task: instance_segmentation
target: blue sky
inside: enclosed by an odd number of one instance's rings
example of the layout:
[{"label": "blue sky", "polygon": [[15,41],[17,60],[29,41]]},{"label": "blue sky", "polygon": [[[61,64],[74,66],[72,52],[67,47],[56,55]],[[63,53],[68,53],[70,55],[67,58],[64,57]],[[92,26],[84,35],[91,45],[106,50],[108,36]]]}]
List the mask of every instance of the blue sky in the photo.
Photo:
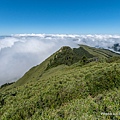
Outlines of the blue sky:
[{"label": "blue sky", "polygon": [[65,34],[120,34],[120,0],[0,0],[0,35],[6,35],[24,33],[45,33],[50,34],[54,33]]}]

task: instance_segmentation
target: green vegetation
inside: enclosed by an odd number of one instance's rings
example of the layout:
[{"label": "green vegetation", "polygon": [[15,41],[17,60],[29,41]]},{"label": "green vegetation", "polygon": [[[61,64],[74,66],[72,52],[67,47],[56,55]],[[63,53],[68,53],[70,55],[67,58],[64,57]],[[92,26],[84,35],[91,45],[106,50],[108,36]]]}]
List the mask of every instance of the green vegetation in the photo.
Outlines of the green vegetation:
[{"label": "green vegetation", "polygon": [[[107,50],[92,48],[85,46],[81,46],[81,48],[72,49],[69,47],[64,47],[62,48],[47,59],[41,64],[33,68],[24,75],[21,79],[14,83],[0,88],[0,119],[3,120],[46,120],[108,120],[120,120],[120,64],[119,55]],[[80,54],[79,50],[84,52]],[[88,49],[92,49],[89,52]],[[104,115],[108,113],[110,115]]]},{"label": "green vegetation", "polygon": [[95,57],[92,55],[87,51],[83,48],[82,47],[76,48],[71,49],[70,47],[66,46],[64,47],[62,47],[57,53],[54,57],[53,59],[50,59],[50,63],[48,65],[46,69],[47,70],[51,68],[55,67],[59,65],[64,64],[69,66],[81,60],[83,56],[85,56],[89,58]]}]

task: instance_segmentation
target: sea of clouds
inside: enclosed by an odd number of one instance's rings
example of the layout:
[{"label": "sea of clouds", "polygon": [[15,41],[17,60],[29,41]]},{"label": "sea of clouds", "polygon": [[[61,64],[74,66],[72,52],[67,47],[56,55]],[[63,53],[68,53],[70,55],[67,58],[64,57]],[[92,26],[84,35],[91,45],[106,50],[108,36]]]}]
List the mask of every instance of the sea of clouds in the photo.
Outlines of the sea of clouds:
[{"label": "sea of clouds", "polygon": [[99,47],[107,49],[112,49],[112,46],[117,43],[119,43],[120,45],[120,36],[118,35],[69,35],[63,34],[65,35],[53,34],[15,34],[17,35],[5,36],[0,36],[0,85],[4,84],[5,83],[12,82],[17,80],[21,77],[32,67],[39,64],[52,54],[62,47],[63,46],[78,47],[78,44],[83,44],[88,45],[94,47]]}]

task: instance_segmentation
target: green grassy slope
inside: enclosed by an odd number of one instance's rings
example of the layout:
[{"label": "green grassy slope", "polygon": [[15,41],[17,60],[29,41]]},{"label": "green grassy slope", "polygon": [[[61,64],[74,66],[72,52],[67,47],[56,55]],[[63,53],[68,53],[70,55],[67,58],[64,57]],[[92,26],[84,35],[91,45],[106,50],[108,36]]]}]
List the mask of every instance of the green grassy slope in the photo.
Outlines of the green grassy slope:
[{"label": "green grassy slope", "polygon": [[[83,65],[80,61],[73,63],[69,65],[59,63],[58,66],[54,67],[53,66],[46,70],[49,62],[57,55],[62,52],[61,49],[51,56],[41,64],[33,68],[29,71],[17,82],[5,87],[0,90],[0,120],[41,120],[73,120],[71,119],[78,120],[107,120],[105,119],[111,120],[116,119],[114,120],[119,120],[120,118],[119,114],[120,112],[120,61],[118,57],[114,59],[108,58],[112,60],[106,61],[94,61]],[[86,50],[91,49],[87,46],[82,46],[82,51],[86,49],[84,52],[91,57],[96,54],[98,58],[99,57],[103,57],[104,54],[108,54],[114,56],[118,56],[118,55],[109,51],[104,50],[103,54],[97,49],[89,51]],[[69,53],[73,55],[73,49],[67,47],[70,51]],[[102,115],[106,113],[113,113],[117,115]],[[81,53],[77,51],[74,55]],[[95,51],[99,51],[99,55],[98,52]],[[64,56],[62,59],[63,60]]]},{"label": "green grassy slope", "polygon": [[[70,47],[66,46],[63,47],[52,55],[47,59],[44,61],[39,65],[32,68],[20,79],[16,82],[15,83],[15,84],[8,86],[6,87],[10,89],[10,88],[19,86],[20,85],[24,85],[26,83],[31,81],[32,80],[37,80],[42,76],[45,71],[53,67],[55,67],[59,65],[65,64],[66,65],[70,65],[79,61],[83,55],[84,55],[89,58],[94,56],[92,55],[87,51],[81,47],[80,48],[76,48],[72,49]],[[5,89],[7,88],[2,88]]]},{"label": "green grassy slope", "polygon": [[[16,120],[23,119],[38,119],[42,120],[47,119],[81,119],[85,117],[87,119],[106,119],[107,116],[101,115],[101,112],[110,112],[118,114],[120,105],[119,103],[120,97],[119,91],[120,93],[120,74],[119,76],[120,70],[120,63],[104,63],[92,62],[83,66],[79,63],[74,64],[76,65],[69,66],[61,65],[57,67],[50,69],[44,73],[43,77],[42,77],[37,81],[32,81],[22,86],[5,91],[0,94],[0,101],[1,103],[0,108],[0,112],[1,120],[8,119]],[[119,116],[108,116],[114,118],[119,119]]]},{"label": "green grassy slope", "polygon": [[59,65],[65,64],[66,65],[71,65],[81,60],[82,57],[85,56],[88,58],[99,57],[97,58],[103,59],[114,56],[119,56],[119,55],[115,53],[108,50],[93,48],[88,46],[82,45],[79,46],[81,47],[72,49],[71,48],[67,46],[63,47],[52,55],[47,59],[39,65],[34,67],[27,72],[23,77],[14,84],[15,87],[21,85],[22,85],[30,81],[31,80],[37,80],[42,76],[45,71],[53,67],[55,67]]},{"label": "green grassy slope", "polygon": [[91,47],[84,45],[79,45],[87,51],[89,51],[89,53],[97,57],[102,58],[108,58],[114,56],[119,56],[119,54],[118,54],[106,49],[97,48]]}]

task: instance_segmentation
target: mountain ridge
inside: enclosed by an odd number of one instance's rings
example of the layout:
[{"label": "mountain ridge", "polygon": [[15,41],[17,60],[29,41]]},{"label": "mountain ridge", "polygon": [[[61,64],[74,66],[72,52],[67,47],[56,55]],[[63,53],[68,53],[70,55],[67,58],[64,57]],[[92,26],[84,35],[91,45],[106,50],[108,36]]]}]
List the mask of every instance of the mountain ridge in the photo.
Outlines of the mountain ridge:
[{"label": "mountain ridge", "polygon": [[[4,87],[0,89],[0,119],[2,120],[6,119],[7,120],[12,119],[10,120],[29,119],[34,120],[38,119],[42,120],[46,119],[51,120],[61,119],[59,120],[76,119],[109,119],[107,118],[114,119],[119,119],[119,116],[110,115],[106,116],[100,114],[103,113],[108,113],[110,112],[118,114],[119,112],[119,102],[120,82],[120,58],[119,54],[114,53],[110,51],[107,51],[103,49],[92,48],[88,46],[82,45],[81,44],[80,48],[71,49],[70,47],[64,47],[59,50],[52,55],[40,64],[32,68],[20,79],[16,82],[10,85]],[[76,57],[76,62],[71,62],[71,58]],[[66,60],[71,63],[72,64],[66,64]],[[61,55],[61,59],[55,56]],[[67,57],[71,57],[69,61],[69,59],[64,59]],[[78,54],[82,56],[77,58]],[[50,64],[51,59],[54,61]],[[48,65],[51,65],[48,69]],[[82,50],[82,55],[80,54]],[[93,58],[98,58],[97,60]],[[53,63],[55,64],[53,67]]]}]

